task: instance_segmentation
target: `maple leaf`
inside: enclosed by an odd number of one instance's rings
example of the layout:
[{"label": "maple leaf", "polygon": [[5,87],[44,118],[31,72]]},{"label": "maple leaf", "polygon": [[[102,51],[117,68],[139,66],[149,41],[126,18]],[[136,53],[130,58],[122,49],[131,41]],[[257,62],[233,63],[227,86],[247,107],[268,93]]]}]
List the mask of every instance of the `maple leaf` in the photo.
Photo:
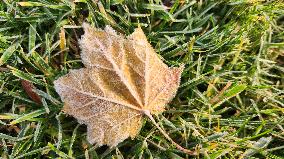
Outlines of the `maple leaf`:
[{"label": "maple leaf", "polygon": [[[184,67],[174,68],[170,68],[160,59],[151,46],[141,28],[137,28],[131,35],[126,37],[115,32],[112,28],[108,26],[103,30],[91,27],[90,25],[85,23],[83,26],[85,32],[80,41],[80,46],[82,51],[81,56],[85,68],[70,71],[67,75],[61,77],[54,82],[55,88],[64,103],[63,111],[70,115],[74,116],[80,123],[87,125],[88,133],[87,138],[90,143],[96,143],[99,145],[104,145],[115,146],[124,140],[129,137],[134,138],[139,132],[141,128],[143,115],[150,116],[151,120],[154,120],[151,115],[163,112],[167,103],[174,97],[179,86],[181,73]],[[163,131],[156,123],[154,124]]]}]

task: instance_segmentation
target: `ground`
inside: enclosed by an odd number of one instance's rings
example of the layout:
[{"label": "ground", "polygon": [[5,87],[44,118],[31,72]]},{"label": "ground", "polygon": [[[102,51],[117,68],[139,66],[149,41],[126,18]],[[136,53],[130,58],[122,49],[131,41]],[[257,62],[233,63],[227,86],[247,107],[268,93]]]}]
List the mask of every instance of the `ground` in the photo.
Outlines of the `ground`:
[{"label": "ground", "polygon": [[[234,158],[284,158],[284,93],[283,89],[284,75],[284,2],[280,0],[175,0],[132,0],[35,0],[31,1],[9,0],[1,0],[0,5],[0,146],[0,157],[4,159],[9,158],[126,158]],[[196,156],[187,155],[180,151],[166,139],[149,119],[145,118],[139,135],[133,139],[127,139],[116,147],[98,146],[89,144],[86,139],[86,126],[78,124],[76,120],[61,111],[63,104],[53,85],[53,81],[66,74],[69,70],[83,67],[80,57],[80,50],[78,41],[83,33],[81,26],[83,22],[88,22],[93,26],[99,28],[109,25],[122,34],[129,35],[138,25],[144,30],[148,40],[165,63],[169,66],[177,66],[184,64],[185,68],[182,74],[181,84],[176,96],[166,107],[166,111],[154,117],[175,142],[188,149],[196,151]]]}]

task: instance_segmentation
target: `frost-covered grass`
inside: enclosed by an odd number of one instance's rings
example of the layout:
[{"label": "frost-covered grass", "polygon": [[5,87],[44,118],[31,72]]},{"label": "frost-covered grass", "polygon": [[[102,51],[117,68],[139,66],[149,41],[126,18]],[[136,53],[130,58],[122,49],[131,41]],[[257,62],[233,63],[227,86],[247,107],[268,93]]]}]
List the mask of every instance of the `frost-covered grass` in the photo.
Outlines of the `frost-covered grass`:
[{"label": "frost-covered grass", "polygon": [[[267,158],[284,158],[284,65],[284,2],[280,0],[217,0],[213,1],[205,0],[150,0],[146,1],[130,0],[108,0],[104,1],[90,0],[35,0],[31,1],[9,0],[1,0],[0,5],[0,128],[0,158],[39,158],[43,156],[47,158],[179,158]],[[198,156],[188,156],[174,148],[148,119],[145,119],[144,125],[139,135],[134,140],[128,139],[114,148],[91,146],[86,140],[86,126],[78,124],[75,119],[67,116],[61,112],[62,104],[53,87],[53,81],[66,73],[71,69],[83,67],[80,58],[80,51],[77,41],[83,33],[81,25],[84,20],[99,28],[109,24],[120,33],[129,34],[140,24],[152,45],[168,65],[175,66],[184,63],[185,69],[182,75],[182,84],[175,99],[168,105],[167,110],[156,118],[171,137],[182,146],[196,151]]]}]

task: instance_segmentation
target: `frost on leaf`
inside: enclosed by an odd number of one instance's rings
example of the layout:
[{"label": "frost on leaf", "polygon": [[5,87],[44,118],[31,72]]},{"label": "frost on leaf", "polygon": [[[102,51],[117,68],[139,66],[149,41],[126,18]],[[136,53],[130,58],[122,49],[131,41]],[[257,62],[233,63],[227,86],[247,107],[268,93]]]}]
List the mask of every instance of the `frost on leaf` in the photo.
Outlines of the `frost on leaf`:
[{"label": "frost on leaf", "polygon": [[74,116],[80,123],[87,125],[88,130],[88,142],[103,145],[115,146],[124,140],[129,137],[133,138],[139,133],[142,123],[142,118],[146,111],[152,114],[157,114],[163,112],[165,106],[175,95],[180,81],[180,77],[183,67],[177,68],[169,68],[158,56],[147,40],[141,28],[137,28],[131,35],[127,37],[117,34],[111,27],[107,26],[104,30],[93,28],[88,24],[82,24],[85,32],[80,41],[80,46],[82,50],[81,57],[85,67],[77,70],[72,70],[66,75],[58,79],[54,82],[55,88],[64,103],[63,111],[70,115]]}]

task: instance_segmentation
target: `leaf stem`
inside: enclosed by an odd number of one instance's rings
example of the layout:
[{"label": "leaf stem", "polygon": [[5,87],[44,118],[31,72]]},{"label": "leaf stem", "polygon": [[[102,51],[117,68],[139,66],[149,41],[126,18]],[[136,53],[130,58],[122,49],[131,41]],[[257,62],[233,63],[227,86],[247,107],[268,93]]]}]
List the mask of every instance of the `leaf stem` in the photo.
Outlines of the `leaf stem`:
[{"label": "leaf stem", "polygon": [[184,148],[175,142],[165,131],[166,130],[163,130],[155,120],[151,114],[149,110],[143,110],[143,113],[149,117],[149,118],[153,123],[166,138],[179,150],[187,154],[192,155],[196,155],[196,152],[191,150],[189,150],[185,148]]}]

